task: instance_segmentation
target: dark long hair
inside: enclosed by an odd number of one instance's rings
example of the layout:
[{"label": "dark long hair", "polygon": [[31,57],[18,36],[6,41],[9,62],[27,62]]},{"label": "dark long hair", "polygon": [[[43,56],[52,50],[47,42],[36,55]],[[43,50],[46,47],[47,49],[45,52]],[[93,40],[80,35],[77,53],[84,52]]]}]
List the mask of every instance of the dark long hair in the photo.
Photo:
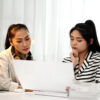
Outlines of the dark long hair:
[{"label": "dark long hair", "polygon": [[[88,45],[88,50],[91,51],[96,52],[96,51],[100,52],[100,46],[98,41],[97,34],[94,22],[92,20],[88,20],[84,23],[79,23],[74,26],[70,31],[70,35],[71,37],[71,33],[75,30],[79,31],[83,38],[85,39],[89,46]],[[90,40],[93,39],[93,44],[90,44]]]},{"label": "dark long hair", "polygon": [[10,27],[8,29],[6,38],[5,43],[5,49],[9,48],[10,46],[10,40],[13,40],[11,39],[15,36],[15,32],[21,29],[24,29],[28,31],[29,33],[29,31],[26,25],[22,24],[14,24],[10,25]]}]

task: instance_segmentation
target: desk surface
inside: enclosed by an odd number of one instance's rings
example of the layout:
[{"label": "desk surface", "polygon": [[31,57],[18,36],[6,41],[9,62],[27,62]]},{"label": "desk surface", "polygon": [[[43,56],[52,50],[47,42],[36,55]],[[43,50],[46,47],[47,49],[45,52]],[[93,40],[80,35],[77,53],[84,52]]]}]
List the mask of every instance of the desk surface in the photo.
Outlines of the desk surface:
[{"label": "desk surface", "polygon": [[7,92],[0,92],[0,100],[100,100],[99,98],[81,98],[75,97],[77,98],[73,97],[64,98],[58,97],[44,96],[36,95],[33,93],[28,92],[26,93],[21,93]]}]

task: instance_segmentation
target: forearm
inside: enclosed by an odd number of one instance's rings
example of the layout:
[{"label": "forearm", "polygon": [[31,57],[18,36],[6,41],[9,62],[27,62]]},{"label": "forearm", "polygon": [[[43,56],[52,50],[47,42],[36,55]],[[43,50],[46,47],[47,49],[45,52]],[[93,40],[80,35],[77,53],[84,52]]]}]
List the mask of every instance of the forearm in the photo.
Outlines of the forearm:
[{"label": "forearm", "polygon": [[0,78],[0,90],[5,90],[12,91],[16,91],[14,90],[18,88],[18,83],[14,82],[9,79],[6,79]]}]

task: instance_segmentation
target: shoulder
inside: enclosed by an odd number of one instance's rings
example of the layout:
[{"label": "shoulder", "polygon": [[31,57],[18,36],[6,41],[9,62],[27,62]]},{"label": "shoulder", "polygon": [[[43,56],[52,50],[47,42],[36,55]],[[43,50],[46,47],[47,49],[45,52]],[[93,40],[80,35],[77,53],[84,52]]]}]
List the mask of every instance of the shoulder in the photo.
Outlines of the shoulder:
[{"label": "shoulder", "polygon": [[96,52],[94,53],[92,54],[100,57],[100,52]]},{"label": "shoulder", "polygon": [[95,52],[94,54],[93,52],[91,58],[98,59],[100,59],[100,52]]},{"label": "shoulder", "polygon": [[88,65],[92,65],[90,66],[94,65],[92,66],[97,65],[95,66],[99,65],[100,65],[100,52],[94,52],[90,51],[87,56],[86,59],[86,61],[90,64]]},{"label": "shoulder", "polygon": [[67,63],[68,62],[72,62],[70,57],[65,57],[62,62]]},{"label": "shoulder", "polygon": [[12,57],[11,51],[11,47],[9,47],[9,48],[0,52],[0,59],[5,58],[5,59],[8,58]]}]

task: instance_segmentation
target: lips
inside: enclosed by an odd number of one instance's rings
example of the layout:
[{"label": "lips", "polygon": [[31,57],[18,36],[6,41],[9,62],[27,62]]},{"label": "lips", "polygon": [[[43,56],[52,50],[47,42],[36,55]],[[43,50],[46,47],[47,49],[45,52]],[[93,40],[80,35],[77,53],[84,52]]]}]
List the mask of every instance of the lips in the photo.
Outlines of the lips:
[{"label": "lips", "polygon": [[26,49],[23,49],[23,51],[28,51],[28,48],[24,48]]},{"label": "lips", "polygon": [[72,49],[78,49],[76,47],[72,47]]}]

